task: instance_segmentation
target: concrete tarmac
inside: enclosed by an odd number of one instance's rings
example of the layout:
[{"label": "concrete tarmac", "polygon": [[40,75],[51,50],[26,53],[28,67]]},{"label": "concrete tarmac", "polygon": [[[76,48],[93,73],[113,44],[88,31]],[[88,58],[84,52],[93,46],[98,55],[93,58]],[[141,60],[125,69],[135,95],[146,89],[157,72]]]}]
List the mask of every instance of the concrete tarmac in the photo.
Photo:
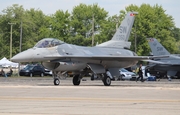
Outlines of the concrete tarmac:
[{"label": "concrete tarmac", "polygon": [[72,86],[72,77],[61,81],[61,85],[57,86],[53,86],[53,79],[49,77],[36,77],[32,78],[26,77],[20,77],[4,78],[0,77],[0,115],[58,115],[180,115],[180,80],[174,80],[170,81],[164,80],[154,82],[146,81],[142,83],[133,81],[112,81],[112,86],[104,86],[101,80],[95,81],[91,81],[90,78],[86,78],[83,82],[82,80],[80,86]]}]

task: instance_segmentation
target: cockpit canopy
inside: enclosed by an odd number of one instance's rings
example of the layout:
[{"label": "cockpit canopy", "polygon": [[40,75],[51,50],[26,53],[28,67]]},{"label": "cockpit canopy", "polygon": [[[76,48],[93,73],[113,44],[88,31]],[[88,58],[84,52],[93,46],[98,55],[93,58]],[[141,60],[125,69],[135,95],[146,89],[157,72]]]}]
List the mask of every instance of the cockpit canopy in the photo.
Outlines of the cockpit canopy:
[{"label": "cockpit canopy", "polygon": [[53,47],[59,45],[64,44],[64,42],[60,40],[53,38],[45,38],[41,40],[33,47],[42,48]]}]

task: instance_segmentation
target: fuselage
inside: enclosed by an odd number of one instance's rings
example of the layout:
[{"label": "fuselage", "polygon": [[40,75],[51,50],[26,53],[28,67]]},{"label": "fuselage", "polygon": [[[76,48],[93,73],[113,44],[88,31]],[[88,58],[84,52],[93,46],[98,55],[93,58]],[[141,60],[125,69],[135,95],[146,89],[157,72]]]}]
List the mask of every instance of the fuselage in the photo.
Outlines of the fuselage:
[{"label": "fuselage", "polygon": [[179,56],[171,55],[170,54],[168,58],[162,58],[154,60],[157,61],[162,62],[162,65],[161,63],[157,64],[159,63],[155,64],[151,64],[147,65],[149,66],[151,71],[154,71],[166,74],[170,76],[173,76],[178,75],[176,74],[180,72],[180,63],[179,59],[180,60]]},{"label": "fuselage", "polygon": [[[49,62],[53,63],[60,62],[66,62],[64,65],[64,67],[60,66],[62,67],[57,70],[61,69],[62,71],[66,71],[67,69],[76,70],[82,69],[85,68],[88,63],[100,64],[104,66],[106,66],[106,68],[117,68],[128,67],[137,63],[137,61],[124,61],[126,60],[118,61],[113,60],[115,61],[109,60],[111,61],[106,60],[106,61],[103,60],[103,56],[133,56],[137,55],[133,52],[129,50],[125,49],[116,48],[98,47],[89,47],[79,46],[65,43],[54,47],[50,47],[42,48],[34,47],[18,54],[13,57],[12,60],[18,62],[43,62],[47,63]],[[102,56],[102,59],[98,59],[84,58],[83,59],[79,58],[59,58],[58,60],[57,56],[75,56],[79,57],[86,56]],[[65,66],[71,65],[72,65],[74,64],[81,65],[78,67],[73,67],[69,68],[69,67],[66,68]]]},{"label": "fuselage", "polygon": [[180,65],[167,65],[159,64],[155,64],[157,65],[153,66],[154,70],[159,71],[180,71]]}]

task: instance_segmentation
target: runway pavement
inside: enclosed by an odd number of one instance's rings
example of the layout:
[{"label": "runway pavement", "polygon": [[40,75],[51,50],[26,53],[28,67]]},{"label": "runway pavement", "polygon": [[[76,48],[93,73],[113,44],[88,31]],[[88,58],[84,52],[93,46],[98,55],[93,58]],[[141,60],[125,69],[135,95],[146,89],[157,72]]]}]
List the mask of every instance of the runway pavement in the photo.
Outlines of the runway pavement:
[{"label": "runway pavement", "polygon": [[101,80],[95,81],[91,81],[90,78],[84,78],[87,80],[81,81],[80,86],[72,86],[72,78],[68,78],[64,80],[61,80],[61,85],[57,86],[53,86],[53,79],[49,77],[36,77],[32,78],[26,77],[20,77],[4,78],[0,77],[0,115],[33,115],[31,114],[39,115],[180,115],[180,80],[175,80],[169,81],[165,79],[158,81],[154,82],[146,81],[142,83],[133,81],[112,81],[112,86],[104,86]]}]

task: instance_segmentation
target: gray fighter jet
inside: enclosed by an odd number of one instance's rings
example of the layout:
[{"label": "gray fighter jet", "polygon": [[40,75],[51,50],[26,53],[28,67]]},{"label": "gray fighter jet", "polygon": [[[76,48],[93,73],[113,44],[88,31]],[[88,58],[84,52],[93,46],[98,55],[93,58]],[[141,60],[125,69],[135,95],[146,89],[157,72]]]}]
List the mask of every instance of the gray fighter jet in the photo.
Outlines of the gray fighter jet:
[{"label": "gray fighter jet", "polygon": [[148,66],[149,69],[152,70],[165,74],[169,75],[170,76],[176,76],[180,77],[180,58],[178,54],[171,54],[156,40],[158,39],[152,38],[147,38],[149,45],[154,56],[161,56],[165,55],[169,57],[165,58],[157,58],[153,60],[148,60],[148,62],[151,62]]},{"label": "gray fighter jet", "polygon": [[17,62],[42,62],[42,65],[46,68],[53,71],[54,81],[54,85],[58,85],[60,84],[59,73],[63,73],[66,72],[73,75],[73,84],[75,85],[79,85],[82,77],[83,76],[88,73],[93,73],[102,77],[102,80],[105,86],[109,86],[111,84],[111,80],[110,76],[108,76],[107,72],[110,72],[112,76],[120,74],[119,73],[119,68],[129,67],[135,64],[140,60],[152,58],[154,57],[144,56],[138,56],[132,51],[128,50],[131,44],[128,40],[134,21],[136,13],[138,12],[128,12],[125,17],[120,26],[114,35],[112,39],[106,42],[93,47],[87,47],[74,45],[65,43],[57,39],[51,38],[45,38],[39,41],[34,47],[20,53],[11,58],[12,61]]}]

